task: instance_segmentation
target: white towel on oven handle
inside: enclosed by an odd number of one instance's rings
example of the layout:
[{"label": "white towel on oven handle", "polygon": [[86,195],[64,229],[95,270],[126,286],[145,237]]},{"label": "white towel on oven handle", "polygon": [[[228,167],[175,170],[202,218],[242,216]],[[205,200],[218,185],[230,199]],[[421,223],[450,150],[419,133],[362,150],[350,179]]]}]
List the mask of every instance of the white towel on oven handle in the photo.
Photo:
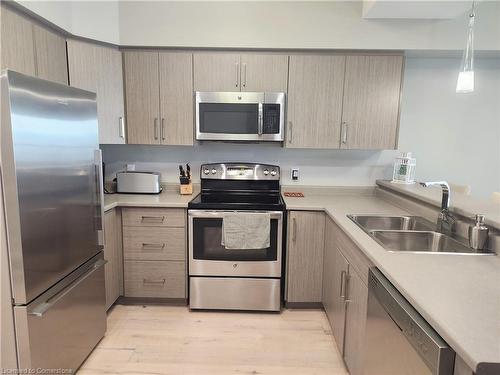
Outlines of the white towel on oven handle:
[{"label": "white towel on oven handle", "polygon": [[236,250],[263,249],[270,247],[270,213],[248,212],[229,212],[224,214],[223,219],[221,245],[227,249]]}]

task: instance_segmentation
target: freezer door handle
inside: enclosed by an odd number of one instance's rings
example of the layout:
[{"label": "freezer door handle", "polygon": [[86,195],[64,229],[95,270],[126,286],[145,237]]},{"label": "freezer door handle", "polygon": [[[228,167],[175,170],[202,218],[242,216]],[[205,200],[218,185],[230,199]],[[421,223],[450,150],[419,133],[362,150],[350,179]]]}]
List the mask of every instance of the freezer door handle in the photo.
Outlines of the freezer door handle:
[{"label": "freezer door handle", "polygon": [[100,259],[94,263],[86,273],[81,276],[76,280],[63,289],[57,294],[36,306],[28,312],[28,315],[32,315],[37,317],[41,317],[54,305],[61,299],[89,277],[100,268],[106,264],[108,260]]}]

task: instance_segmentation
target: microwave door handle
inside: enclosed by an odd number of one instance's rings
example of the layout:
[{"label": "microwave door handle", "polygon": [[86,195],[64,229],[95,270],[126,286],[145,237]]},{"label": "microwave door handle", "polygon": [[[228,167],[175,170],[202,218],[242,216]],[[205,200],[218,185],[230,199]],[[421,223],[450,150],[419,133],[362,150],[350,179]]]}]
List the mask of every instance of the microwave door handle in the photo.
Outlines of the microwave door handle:
[{"label": "microwave door handle", "polygon": [[259,136],[263,134],[263,103],[259,103],[258,106],[258,134]]}]

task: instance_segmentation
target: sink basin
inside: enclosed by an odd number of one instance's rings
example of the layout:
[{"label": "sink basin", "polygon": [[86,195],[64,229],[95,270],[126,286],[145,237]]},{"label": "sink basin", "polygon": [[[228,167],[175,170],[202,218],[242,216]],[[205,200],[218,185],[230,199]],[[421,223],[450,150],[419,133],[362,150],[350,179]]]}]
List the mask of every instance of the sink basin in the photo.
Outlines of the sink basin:
[{"label": "sink basin", "polygon": [[379,231],[375,230],[368,233],[385,248],[390,251],[423,252],[459,253],[473,253],[477,254],[474,250],[464,245],[450,237],[439,232],[427,231]]},{"label": "sink basin", "polygon": [[436,229],[436,225],[419,216],[391,216],[369,215],[346,215],[353,221],[366,231],[379,230],[392,230],[433,231]]}]

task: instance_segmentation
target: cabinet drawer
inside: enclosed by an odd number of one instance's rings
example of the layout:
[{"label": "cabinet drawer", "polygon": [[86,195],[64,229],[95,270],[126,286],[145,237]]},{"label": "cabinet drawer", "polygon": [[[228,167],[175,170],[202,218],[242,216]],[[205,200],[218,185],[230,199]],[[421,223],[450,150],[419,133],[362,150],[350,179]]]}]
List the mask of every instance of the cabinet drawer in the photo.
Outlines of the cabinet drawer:
[{"label": "cabinet drawer", "polygon": [[128,260],[170,260],[185,261],[186,257],[186,247],[185,228],[175,228],[169,227],[165,228],[145,227],[125,227],[123,232],[124,250],[124,257]]},{"label": "cabinet drawer", "polygon": [[145,208],[127,208],[123,210],[123,226],[159,227],[185,227],[186,219],[186,210],[182,209]]},{"label": "cabinet drawer", "polygon": [[173,261],[124,261],[124,268],[125,290],[125,297],[144,297],[167,298],[186,298],[186,267],[185,262]]}]

